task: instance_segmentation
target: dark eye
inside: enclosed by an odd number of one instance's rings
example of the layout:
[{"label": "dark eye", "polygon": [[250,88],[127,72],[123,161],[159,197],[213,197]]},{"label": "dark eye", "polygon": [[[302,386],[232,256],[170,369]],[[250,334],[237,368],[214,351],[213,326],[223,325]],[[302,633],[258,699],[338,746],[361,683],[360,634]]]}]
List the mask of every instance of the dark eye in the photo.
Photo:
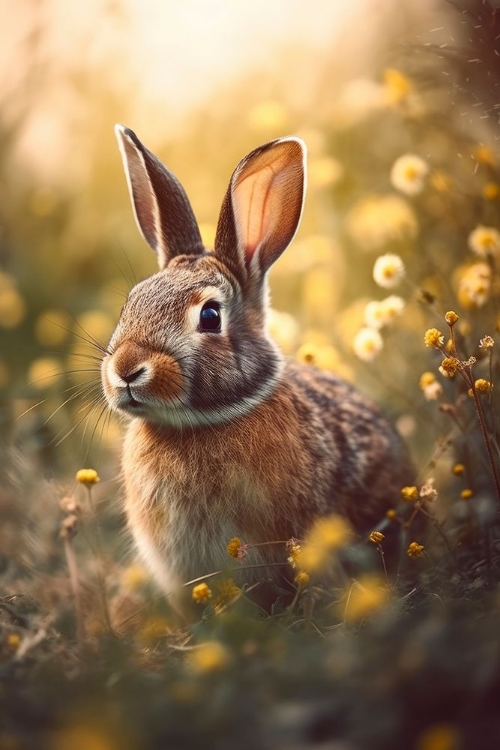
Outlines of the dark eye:
[{"label": "dark eye", "polygon": [[203,305],[200,314],[200,322],[199,327],[202,332],[220,332],[221,328],[221,321],[220,306],[218,302],[211,300]]}]

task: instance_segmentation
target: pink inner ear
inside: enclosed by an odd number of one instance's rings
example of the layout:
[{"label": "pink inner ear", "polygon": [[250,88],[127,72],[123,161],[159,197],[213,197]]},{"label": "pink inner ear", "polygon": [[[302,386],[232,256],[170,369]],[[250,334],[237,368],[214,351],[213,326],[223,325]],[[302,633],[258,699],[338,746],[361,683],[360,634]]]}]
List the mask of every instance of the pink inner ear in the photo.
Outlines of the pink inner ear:
[{"label": "pink inner ear", "polygon": [[280,199],[272,189],[279,176],[269,164],[257,173],[250,174],[239,183],[234,191],[233,202],[235,213],[240,221],[241,234],[240,239],[244,247],[246,262],[250,262],[257,248],[268,238],[271,229],[281,213]]}]

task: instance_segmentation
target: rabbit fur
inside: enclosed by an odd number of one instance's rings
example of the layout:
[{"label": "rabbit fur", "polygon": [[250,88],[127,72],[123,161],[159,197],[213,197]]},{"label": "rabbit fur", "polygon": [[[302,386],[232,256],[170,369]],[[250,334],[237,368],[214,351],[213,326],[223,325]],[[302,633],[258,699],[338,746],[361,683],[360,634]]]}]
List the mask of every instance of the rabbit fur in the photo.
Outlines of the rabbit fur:
[{"label": "rabbit fur", "polygon": [[[266,144],[246,155],[233,173],[222,205],[213,252],[204,248],[192,208],[181,185],[127,127],[115,127],[137,223],[145,239],[157,254],[160,271],[131,289],[102,363],[102,385],[110,408],[129,417],[122,458],[126,517],[140,554],[164,591],[178,590],[182,583],[227,565],[227,543],[233,536],[251,544],[301,538],[316,518],[334,513],[344,515],[359,533],[364,533],[384,517],[385,510],[396,502],[401,486],[408,484],[413,473],[402,440],[370,400],[339,377],[284,359],[266,331],[267,271],[292,240],[300,221],[305,190],[305,146],[299,138],[285,137]],[[282,567],[271,565],[287,560],[282,546],[268,545],[254,547],[247,561],[263,566],[240,572],[237,583],[287,577]]]}]

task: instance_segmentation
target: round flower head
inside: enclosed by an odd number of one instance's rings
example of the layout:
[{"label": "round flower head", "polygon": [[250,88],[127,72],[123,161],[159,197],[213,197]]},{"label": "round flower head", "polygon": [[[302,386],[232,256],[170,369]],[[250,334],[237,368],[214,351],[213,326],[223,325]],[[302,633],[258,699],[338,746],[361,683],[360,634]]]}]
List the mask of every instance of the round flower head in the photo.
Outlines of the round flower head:
[{"label": "round flower head", "polygon": [[96,483],[100,481],[97,471],[93,469],[82,469],[77,472],[75,477],[76,481],[89,487]]},{"label": "round flower head", "polygon": [[193,587],[192,592],[192,599],[197,603],[202,604],[206,604],[210,600],[212,596],[212,592],[208,585],[203,582]]},{"label": "round flower head", "polygon": [[481,257],[486,257],[489,255],[500,255],[500,232],[496,229],[491,227],[487,227],[483,225],[479,225],[469,234],[468,241],[470,249],[477,255]]},{"label": "round flower head", "polygon": [[364,361],[368,362],[373,360],[383,347],[383,341],[381,335],[375,328],[365,327],[359,330],[354,339],[353,344],[354,351],[358,358]]},{"label": "round flower head", "polygon": [[375,282],[380,286],[384,288],[393,288],[399,284],[405,274],[405,269],[403,261],[398,255],[392,254],[387,254],[379,256],[375,262],[373,270],[373,277]]},{"label": "round flower head", "polygon": [[426,162],[418,156],[410,154],[406,154],[398,158],[394,163],[391,169],[390,176],[390,180],[393,187],[406,195],[411,196],[419,194],[423,190],[428,172],[429,168]]}]

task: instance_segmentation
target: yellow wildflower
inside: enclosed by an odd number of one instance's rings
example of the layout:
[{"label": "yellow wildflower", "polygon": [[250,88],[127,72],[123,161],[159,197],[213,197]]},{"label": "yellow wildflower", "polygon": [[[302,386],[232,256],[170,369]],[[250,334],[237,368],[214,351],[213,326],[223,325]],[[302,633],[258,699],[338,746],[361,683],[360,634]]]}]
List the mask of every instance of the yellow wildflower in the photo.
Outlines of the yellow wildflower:
[{"label": "yellow wildflower", "polygon": [[6,641],[7,641],[7,646],[13,651],[17,651],[21,643],[21,636],[17,633],[13,632],[8,634]]},{"label": "yellow wildflower", "polygon": [[241,541],[238,537],[233,537],[230,541],[227,546],[227,551],[230,556],[236,559],[238,558],[239,550],[241,545]]},{"label": "yellow wildflower", "polygon": [[192,592],[192,598],[196,603],[203,604],[208,603],[212,596],[212,592],[208,585],[204,582],[193,587]]},{"label": "yellow wildflower", "polygon": [[492,388],[492,384],[486,379],[480,378],[475,381],[475,391],[481,394],[485,394],[490,392]]},{"label": "yellow wildflower", "polygon": [[412,502],[418,500],[419,496],[418,488],[415,486],[406,486],[401,489],[400,493],[403,499],[407,501]]},{"label": "yellow wildflower", "polygon": [[299,571],[295,577],[295,582],[300,588],[304,587],[308,585],[310,581],[310,577],[308,573],[304,571]]},{"label": "yellow wildflower", "polygon": [[373,268],[373,279],[378,285],[384,288],[393,288],[399,284],[405,274],[405,266],[399,255],[388,253],[378,257]]},{"label": "yellow wildflower", "polygon": [[480,262],[468,267],[462,274],[459,280],[458,298],[461,305],[466,309],[472,309],[482,307],[489,299],[491,288],[491,270],[488,264],[484,262]]},{"label": "yellow wildflower", "polygon": [[385,99],[389,105],[393,105],[398,104],[408,97],[408,95],[412,93],[413,86],[410,80],[400,71],[394,68],[388,68],[383,71],[382,79],[383,79]]},{"label": "yellow wildflower", "polygon": [[454,377],[458,368],[459,364],[459,360],[454,357],[447,357],[442,360],[441,366],[439,368],[440,372],[447,377]]},{"label": "yellow wildflower", "polygon": [[500,196],[500,186],[498,183],[490,181],[485,184],[482,189],[482,194],[485,199],[493,201],[498,199]]},{"label": "yellow wildflower", "polygon": [[380,544],[383,540],[385,538],[384,534],[378,531],[372,531],[369,535],[369,541],[370,541],[375,544]]},{"label": "yellow wildflower", "polygon": [[354,582],[347,594],[347,599],[344,611],[345,621],[358,621],[370,616],[379,611],[388,600],[389,596],[389,590],[378,577],[373,575],[366,575]]},{"label": "yellow wildflower", "polygon": [[191,651],[188,656],[188,662],[190,667],[196,672],[201,674],[221,671],[227,667],[230,661],[230,657],[226,648],[218,641],[207,641]]},{"label": "yellow wildflower", "polygon": [[424,372],[420,377],[419,382],[420,388],[423,390],[430,385],[436,381],[436,378],[433,372]]},{"label": "yellow wildflower", "polygon": [[314,571],[326,567],[330,560],[331,554],[348,543],[351,537],[351,530],[346,520],[339,516],[332,516],[321,518],[316,521],[308,533],[302,546],[301,552],[300,563],[300,568],[310,571]]},{"label": "yellow wildflower", "polygon": [[473,495],[473,490],[469,488],[468,488],[461,490],[460,497],[463,499],[470,499]]},{"label": "yellow wildflower", "polygon": [[394,509],[388,509],[385,514],[388,519],[391,520],[396,520],[398,516],[397,513],[398,512]]},{"label": "yellow wildflower", "polygon": [[97,471],[93,469],[80,469],[76,474],[76,481],[89,487],[95,484],[100,481]]},{"label": "yellow wildflower", "polygon": [[481,257],[486,257],[489,255],[498,255],[500,252],[500,233],[496,228],[479,225],[469,234],[468,241],[470,249],[477,255]]},{"label": "yellow wildflower", "polygon": [[438,348],[444,344],[444,336],[441,332],[434,328],[429,328],[426,332],[424,336],[424,342],[425,346],[429,347]]},{"label": "yellow wildflower", "polygon": [[241,590],[236,584],[233,579],[227,578],[223,578],[223,579],[216,581],[214,585],[214,594],[213,603],[214,607],[219,607],[227,605],[240,596]]},{"label": "yellow wildflower", "polygon": [[397,159],[392,166],[390,174],[390,180],[393,187],[406,195],[411,196],[419,194],[423,190],[429,170],[428,164],[419,156],[412,154],[405,154]]},{"label": "yellow wildflower", "polygon": [[411,542],[408,547],[407,552],[408,556],[414,558],[421,557],[424,552],[424,545],[421,545],[416,542]]},{"label": "yellow wildflower", "polygon": [[452,469],[452,473],[457,476],[459,476],[463,475],[465,471],[465,467],[464,464],[460,463],[456,463],[453,467]]},{"label": "yellow wildflower", "polygon": [[445,319],[448,324],[450,327],[454,326],[459,319],[459,316],[453,311],[448,311],[445,315]]},{"label": "yellow wildflower", "polygon": [[487,335],[480,339],[479,347],[482,349],[486,349],[484,350],[491,349],[494,345],[494,340],[491,336]]},{"label": "yellow wildflower", "polygon": [[491,149],[479,143],[473,150],[473,157],[479,162],[485,164],[489,166],[495,166],[496,162],[495,152]]},{"label": "yellow wildflower", "polygon": [[289,553],[288,561],[293,568],[299,568],[301,563],[301,547],[297,542],[292,542],[287,544],[287,548]]}]

